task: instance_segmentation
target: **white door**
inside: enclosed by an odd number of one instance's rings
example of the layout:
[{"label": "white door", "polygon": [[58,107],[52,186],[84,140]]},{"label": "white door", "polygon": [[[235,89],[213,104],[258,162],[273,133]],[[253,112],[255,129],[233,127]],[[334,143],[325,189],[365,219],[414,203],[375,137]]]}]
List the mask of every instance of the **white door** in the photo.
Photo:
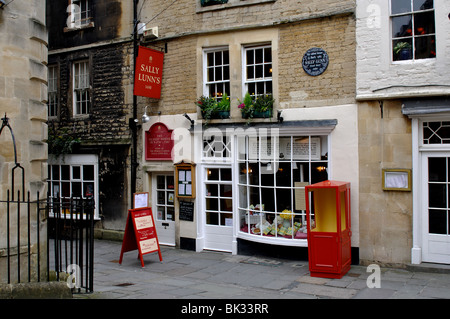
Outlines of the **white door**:
[{"label": "white door", "polygon": [[158,239],[160,244],[165,245],[175,246],[175,216],[174,203],[175,199],[174,188],[174,178],[173,174],[154,174],[152,181],[152,202],[152,206]]},{"label": "white door", "polygon": [[232,252],[233,230],[233,225],[232,176],[232,172],[231,168],[206,168],[205,172],[204,187],[205,196],[203,204],[205,225],[204,224],[205,244],[204,249]]},{"label": "white door", "polygon": [[446,263],[450,264],[450,152],[427,152],[422,154],[422,174],[423,178],[422,185],[423,200],[422,211],[423,256],[422,257],[424,262]]}]

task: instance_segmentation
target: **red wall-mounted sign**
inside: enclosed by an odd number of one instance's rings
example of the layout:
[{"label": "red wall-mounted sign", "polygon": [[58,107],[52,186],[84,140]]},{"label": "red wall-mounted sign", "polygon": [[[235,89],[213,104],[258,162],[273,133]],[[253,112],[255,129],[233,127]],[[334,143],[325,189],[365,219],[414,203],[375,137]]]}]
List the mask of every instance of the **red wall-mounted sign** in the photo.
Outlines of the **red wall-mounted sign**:
[{"label": "red wall-mounted sign", "polygon": [[145,160],[172,160],[172,150],[174,145],[174,141],[172,137],[172,131],[174,130],[169,130],[165,124],[159,122],[152,125],[149,130],[145,132]]},{"label": "red wall-mounted sign", "polygon": [[159,99],[161,95],[161,88],[163,67],[164,53],[159,51],[140,46],[136,62],[135,74],[134,91],[134,95]]},{"label": "red wall-mounted sign", "polygon": [[120,257],[119,264],[122,264],[123,254],[126,252],[138,249],[138,256],[141,262],[141,266],[144,268],[143,255],[158,251],[160,261],[162,261],[162,257],[151,208],[149,207],[142,207],[144,208],[131,209],[129,210],[127,219]]}]

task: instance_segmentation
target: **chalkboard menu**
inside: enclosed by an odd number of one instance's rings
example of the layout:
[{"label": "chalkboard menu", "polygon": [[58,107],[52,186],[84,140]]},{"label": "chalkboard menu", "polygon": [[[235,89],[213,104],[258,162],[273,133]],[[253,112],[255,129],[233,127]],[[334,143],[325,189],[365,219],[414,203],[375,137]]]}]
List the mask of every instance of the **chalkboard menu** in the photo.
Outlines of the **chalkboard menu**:
[{"label": "chalkboard menu", "polygon": [[180,201],[179,219],[182,220],[189,221],[193,221],[194,219],[194,202],[192,202]]},{"label": "chalkboard menu", "polygon": [[327,69],[329,62],[329,58],[327,53],[323,49],[319,48],[311,48],[305,53],[303,57],[302,64],[304,70],[308,75],[315,76],[321,75]]}]

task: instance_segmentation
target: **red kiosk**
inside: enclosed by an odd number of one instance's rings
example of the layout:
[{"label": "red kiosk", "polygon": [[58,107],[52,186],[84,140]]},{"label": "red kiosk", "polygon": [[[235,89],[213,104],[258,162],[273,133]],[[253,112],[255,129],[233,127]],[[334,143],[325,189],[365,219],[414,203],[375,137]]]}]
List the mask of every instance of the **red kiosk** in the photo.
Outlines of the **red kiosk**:
[{"label": "red kiosk", "polygon": [[347,273],[351,265],[351,238],[350,183],[346,182],[332,181],[327,180],[319,183],[310,185],[305,187],[308,228],[308,245],[309,265],[310,275],[313,277],[336,278],[340,278]]}]

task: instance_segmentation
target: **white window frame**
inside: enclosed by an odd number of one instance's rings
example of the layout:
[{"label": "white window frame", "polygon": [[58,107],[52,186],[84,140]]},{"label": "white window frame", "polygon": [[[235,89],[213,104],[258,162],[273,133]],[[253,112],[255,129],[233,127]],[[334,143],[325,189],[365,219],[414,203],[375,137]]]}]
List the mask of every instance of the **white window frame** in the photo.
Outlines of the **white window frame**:
[{"label": "white window frame", "polygon": [[[302,162],[309,165],[309,181],[303,181],[311,183],[311,172],[313,163],[325,163],[329,179],[331,175],[330,168],[330,158],[329,154],[330,146],[330,134],[311,134],[296,132],[297,133],[284,134],[279,137],[281,139],[290,137],[292,142],[293,138],[300,137],[307,137],[309,140],[309,159],[298,160],[292,155],[289,160],[283,161],[270,157],[280,150],[276,147],[274,152],[267,152],[267,156],[262,159],[261,154],[266,148],[260,146],[258,149],[258,159],[243,159],[239,153],[236,159],[235,170],[236,189],[235,194],[237,194],[235,202],[235,214],[236,233],[238,238],[265,243],[294,246],[303,247],[308,247],[307,239],[303,239],[295,238],[294,232],[290,238],[286,238],[277,234],[273,237],[264,235],[261,231],[260,235],[252,233],[250,227],[246,232],[242,230],[241,225],[242,218],[248,218],[250,211],[257,214],[250,218],[260,218],[259,222],[263,221],[262,214],[272,214],[278,216],[282,211],[277,211],[277,200],[276,189],[282,189],[291,190],[291,210],[293,215],[302,219],[302,227],[306,226],[306,210],[299,213],[294,213],[295,202],[294,195],[296,190],[304,193],[304,186],[296,186],[292,179],[294,167],[294,163]],[[285,186],[280,186],[275,183],[276,177],[274,173],[274,186],[265,186],[261,185],[261,181],[262,167],[270,163],[273,170],[279,163],[290,163],[291,171],[291,185]],[[250,209],[248,205],[242,206],[242,202],[240,190],[241,186],[247,189],[244,201],[248,204],[256,205],[262,203],[250,203],[250,188],[254,187],[259,189],[260,201],[264,204],[261,191],[262,188],[266,188],[273,189],[274,199],[275,211],[268,211],[266,206],[259,211]],[[242,180],[240,176],[242,167],[241,164],[246,164],[246,169],[249,170],[249,163],[255,164],[259,166],[259,170],[258,185],[254,185],[249,182],[248,173],[245,173],[246,179]],[[311,144],[312,138],[320,137],[321,148],[326,147],[326,152],[328,155],[328,159],[314,159],[311,155]],[[248,150],[246,145],[244,152],[248,155]],[[245,141],[243,136],[239,144]],[[242,151],[242,145],[236,145]],[[245,137],[250,139],[256,137]],[[291,150],[294,148],[291,143]],[[322,154],[325,149],[322,149]]]},{"label": "white window frame", "polygon": [[48,115],[49,119],[52,119],[57,118],[58,114],[58,69],[59,69],[57,65],[52,65],[48,67],[48,103],[47,101],[48,107]]},{"label": "white window frame", "polygon": [[[226,86],[228,86],[228,96],[230,97],[231,92],[230,75],[230,67],[231,63],[230,58],[230,51],[228,46],[222,46],[224,47],[209,48],[203,51],[203,96],[213,97],[220,101],[222,95],[217,95],[217,85],[222,85],[224,93],[226,90]],[[216,68],[221,68],[222,72],[222,80],[217,81],[215,80],[210,81],[208,78],[209,70]],[[215,60],[215,54],[221,52],[222,58],[222,64],[216,64],[215,61],[213,66],[208,66],[208,54],[214,54],[214,58]],[[223,54],[224,50],[228,52],[228,64],[224,63],[223,58]],[[223,79],[224,69],[228,66],[228,79]],[[210,93],[211,92],[210,87],[215,86],[215,95],[211,96]]]},{"label": "white window frame", "polygon": [[[243,97],[248,91],[253,98],[258,95],[273,94],[273,55],[272,46],[271,42],[266,44],[258,45],[247,45],[242,47],[242,86],[243,90],[242,95]],[[247,52],[263,49],[263,57],[265,50],[269,48],[271,52],[271,59],[270,63],[264,60],[264,56],[262,63],[256,63],[255,59],[252,64],[247,64]],[[262,66],[262,70],[263,72],[262,77],[256,77],[256,72],[254,72],[254,78],[248,78],[248,74],[247,72],[248,66],[253,66],[256,71],[256,66]],[[264,83],[264,88],[263,92],[257,92],[259,93],[249,91],[249,84],[253,84],[257,85],[259,83]],[[271,65],[270,70],[271,77],[266,77],[264,74],[265,66],[269,64]],[[271,89],[268,92],[267,85],[270,81],[271,85]]]},{"label": "white window frame", "polygon": [[[391,57],[389,58],[395,63],[401,63],[431,59],[436,59],[437,53],[435,57],[427,58],[421,58],[417,59],[415,52],[415,43],[416,39],[422,36],[415,34],[414,20],[414,16],[419,13],[430,12],[436,13],[436,8],[435,1],[433,1],[433,9],[427,9],[418,11],[414,11],[413,2],[415,0],[411,0],[411,10],[413,11],[408,12],[396,13],[392,13],[392,1],[396,1],[394,0],[389,1],[390,27],[390,44],[391,48],[390,53]],[[405,37],[400,37],[394,38],[392,33],[393,25],[393,18],[401,16],[405,16],[410,14],[412,17],[412,32],[411,36]],[[400,40],[402,39],[411,39],[412,43],[412,50],[411,48],[412,55],[412,59],[402,60],[394,60],[393,50],[394,48],[393,42],[396,40]],[[434,40],[437,41],[436,32],[436,15],[434,15],[435,31],[434,33],[427,34],[422,37],[425,37],[434,36]],[[436,46],[436,51],[437,49],[437,43]]]},{"label": "white window frame", "polygon": [[91,102],[90,69],[90,65],[89,60],[81,60],[73,63],[73,112],[74,116],[80,116],[89,115],[91,111]]},{"label": "white window frame", "polygon": [[[228,227],[232,227],[234,224],[225,225],[225,216],[222,221],[222,215],[229,215],[231,216],[230,220],[232,221],[234,217],[233,206],[233,195],[227,197],[221,193],[221,187],[224,186],[229,187],[232,193],[232,195],[234,191],[233,184],[233,171],[231,166],[223,166],[205,165],[205,174],[203,183],[205,188],[204,204],[205,220],[205,225],[209,226]],[[207,200],[217,200],[218,204],[218,210],[208,209]],[[212,224],[208,223],[208,214],[217,214],[218,218],[218,224]],[[230,205],[231,210],[227,211],[222,208],[222,200],[227,201],[232,201]],[[210,174],[211,170],[218,170],[219,174],[219,179],[209,179]],[[230,180],[226,180],[222,178],[222,170],[230,170]],[[208,185],[217,186],[217,194],[215,195],[208,192]]]},{"label": "white window frame", "polygon": [[[95,202],[94,215],[94,219],[99,219],[99,194],[98,165],[98,156],[91,154],[86,155],[74,154],[66,154],[66,155],[57,157],[49,156],[48,163],[49,170],[48,181],[49,186],[48,187],[49,194],[51,198],[60,198],[61,202],[64,199],[68,199],[71,197],[62,197],[61,194],[62,182],[69,183],[70,189],[70,193],[72,193],[72,183],[76,182],[81,184],[81,193],[83,199],[87,198],[83,193],[83,182],[85,182],[83,174],[83,165],[92,165],[94,170],[93,175],[94,180],[86,180],[89,182],[93,182],[93,198]],[[61,166],[63,166],[66,165],[70,167],[69,171],[70,177],[69,179],[62,179],[61,170]],[[59,166],[59,178],[54,178],[52,168],[52,166]],[[73,175],[73,167],[80,167],[80,177],[76,179]],[[54,217],[53,211],[49,212],[50,217]],[[70,218],[70,214],[65,214],[64,218]]]},{"label": "white window frame", "polygon": [[94,25],[92,19],[89,0],[69,0],[69,3],[67,9],[68,16],[66,24],[68,30],[75,30],[88,27],[93,27]]},{"label": "white window frame", "polygon": [[[175,175],[171,174],[157,173],[154,180],[155,184],[153,191],[154,204],[156,217],[156,220],[164,222],[167,221],[175,221],[175,184],[172,185],[173,188],[168,188],[167,178],[171,176],[173,180]],[[158,188],[158,177],[164,177],[164,188]],[[164,193],[164,203],[158,203],[158,192]],[[167,218],[168,214],[168,208],[172,208],[172,218],[170,219]],[[164,216],[160,215],[158,208],[163,206],[164,210]],[[169,203],[169,194],[172,194],[172,203]]]}]

